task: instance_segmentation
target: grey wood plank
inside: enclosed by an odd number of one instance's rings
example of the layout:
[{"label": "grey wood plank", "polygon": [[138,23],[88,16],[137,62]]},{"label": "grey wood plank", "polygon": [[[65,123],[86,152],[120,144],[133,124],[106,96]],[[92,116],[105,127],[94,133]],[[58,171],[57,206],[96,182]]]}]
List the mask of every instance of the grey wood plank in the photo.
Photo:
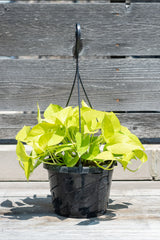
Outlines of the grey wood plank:
[{"label": "grey wood plank", "polygon": [[[84,60],[80,59],[80,74],[89,97],[92,103],[95,108],[107,111],[160,111],[160,63],[159,59],[136,59],[132,58],[120,59],[89,59]],[[36,103],[39,102],[42,112],[51,102],[53,103],[65,106],[69,95],[75,72],[75,61],[71,59],[36,60],[15,60],[5,59],[0,61],[0,111],[36,111]],[[77,105],[77,93],[75,88],[70,104],[73,105]],[[80,96],[84,99],[84,94]]]},{"label": "grey wood plank", "polygon": [[[30,2],[34,3],[45,2],[49,2],[53,3],[56,2],[60,2],[64,3],[64,0],[14,0],[14,2],[27,2],[31,3]],[[106,2],[110,2],[110,0],[65,0],[65,2],[73,3],[84,2],[88,3],[89,2],[104,2],[102,3]],[[5,0],[0,0],[0,1],[4,1]],[[121,0],[124,1],[126,0]],[[133,0],[135,1],[137,0]]]},{"label": "grey wood plank", "polygon": [[[140,138],[160,138],[160,123],[159,125],[160,119],[160,113],[119,113],[121,114],[117,114],[117,115],[120,120],[121,124],[129,128],[131,132],[135,134]],[[36,115],[37,114],[8,114],[0,114],[0,139],[14,139],[19,130],[25,125],[33,126],[33,125],[37,124]]]},{"label": "grey wood plank", "polygon": [[0,33],[0,55],[7,56],[41,55],[68,56],[72,56],[72,49],[74,42],[75,23],[80,22],[82,29],[82,36],[84,39],[84,48],[83,55],[86,56],[129,55],[160,55],[160,42],[159,38],[160,24],[159,26],[160,18],[159,12],[160,10],[160,4],[156,3],[132,3],[131,6],[130,11],[126,11],[125,4],[117,3],[92,3],[64,4],[61,3],[57,4],[44,3],[40,4],[0,4],[0,24],[1,28]]},{"label": "grey wood plank", "polygon": [[[155,2],[159,3],[160,1],[160,0],[130,0],[130,4],[134,3],[132,2],[142,3],[140,2],[147,3],[155,3]],[[124,3],[125,3],[126,0],[110,0],[111,3],[121,3],[119,2]]]}]

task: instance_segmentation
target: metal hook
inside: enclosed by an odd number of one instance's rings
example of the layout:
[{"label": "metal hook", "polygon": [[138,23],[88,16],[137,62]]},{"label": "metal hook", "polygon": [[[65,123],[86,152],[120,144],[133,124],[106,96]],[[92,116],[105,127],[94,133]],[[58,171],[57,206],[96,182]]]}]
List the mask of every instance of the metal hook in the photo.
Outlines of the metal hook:
[{"label": "metal hook", "polygon": [[[82,88],[88,102],[90,107],[92,108],[91,102],[90,101],[87,95],[87,93],[84,87],[79,71],[79,54],[81,51],[83,47],[81,36],[81,31],[80,24],[76,24],[76,30],[75,34],[76,40],[75,44],[73,48],[73,55],[76,59],[76,71],[74,79],[70,93],[70,94],[67,101],[66,105],[67,107],[70,101],[76,81],[77,80],[79,81],[78,86],[80,82],[80,85],[81,83]],[[79,107],[80,105],[80,100],[79,102]],[[79,95],[80,93],[78,89]],[[79,87],[78,88],[79,90]]]},{"label": "metal hook", "polygon": [[126,9],[130,8],[131,2],[131,0],[125,0],[125,3]]},{"label": "metal hook", "polygon": [[76,40],[79,38],[81,38],[81,31],[80,24],[77,23],[76,26],[76,33],[75,31]]},{"label": "metal hook", "polygon": [[81,36],[81,29],[80,24],[77,23],[76,26],[75,36],[76,38],[75,46],[73,48],[73,55],[77,60],[79,56],[79,54],[82,50],[83,46]]}]

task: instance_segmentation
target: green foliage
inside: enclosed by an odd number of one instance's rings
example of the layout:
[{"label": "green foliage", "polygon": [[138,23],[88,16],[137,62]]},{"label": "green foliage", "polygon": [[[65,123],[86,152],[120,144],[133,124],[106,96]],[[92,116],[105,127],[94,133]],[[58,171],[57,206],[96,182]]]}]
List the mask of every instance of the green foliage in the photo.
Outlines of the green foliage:
[{"label": "green foliage", "polygon": [[[77,166],[80,158],[83,166],[97,166],[106,169],[113,169],[114,163],[118,162],[122,165],[124,169],[128,169],[128,164],[130,164],[132,159],[139,159],[142,164],[147,160],[147,156],[144,151],[144,147],[136,136],[130,132],[127,128],[121,125],[116,115],[112,112],[103,112],[92,109],[82,100],[81,115],[81,134],[79,131],[79,118],[78,107],[73,108],[71,107],[62,108],[61,106],[52,104],[45,110],[43,119],[41,118],[39,106],[37,105],[38,110],[37,115],[38,124],[32,128],[29,126],[24,126],[19,132],[16,137],[17,141],[18,141],[16,151],[20,165],[24,169],[27,180],[28,180],[30,175],[37,166],[43,162],[49,164],[71,167]],[[30,155],[25,152],[24,142],[32,147]]]}]

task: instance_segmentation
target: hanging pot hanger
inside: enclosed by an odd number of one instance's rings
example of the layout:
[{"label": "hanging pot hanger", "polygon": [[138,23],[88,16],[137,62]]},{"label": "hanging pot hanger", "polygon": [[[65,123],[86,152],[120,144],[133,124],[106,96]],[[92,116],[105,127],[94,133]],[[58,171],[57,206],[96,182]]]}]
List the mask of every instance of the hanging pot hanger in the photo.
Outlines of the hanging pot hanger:
[{"label": "hanging pot hanger", "polygon": [[77,23],[76,25],[75,38],[75,44],[73,48],[73,56],[76,60],[76,70],[74,79],[70,93],[70,94],[67,101],[66,105],[67,107],[70,101],[70,97],[71,98],[76,81],[77,79],[78,95],[78,100],[79,98],[78,102],[79,108],[80,106],[80,84],[81,84],[83,91],[90,107],[92,108],[92,106],[87,94],[86,90],[85,90],[79,71],[79,53],[82,51],[83,47],[83,43],[81,37],[81,29],[80,24]]}]

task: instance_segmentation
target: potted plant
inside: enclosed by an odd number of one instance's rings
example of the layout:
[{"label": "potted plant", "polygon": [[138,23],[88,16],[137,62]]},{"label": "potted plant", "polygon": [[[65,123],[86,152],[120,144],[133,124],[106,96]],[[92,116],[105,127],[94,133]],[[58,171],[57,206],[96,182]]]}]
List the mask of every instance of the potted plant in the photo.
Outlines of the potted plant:
[{"label": "potted plant", "polygon": [[[52,104],[45,110],[43,119],[41,119],[39,105],[38,108],[38,124],[33,127],[25,126],[20,130],[16,137],[17,143],[16,151],[20,165],[24,169],[27,180],[36,167],[43,163],[45,168],[48,169],[53,203],[56,213],[69,217],[93,217],[105,213],[108,202],[113,169],[119,162],[124,169],[128,169],[132,159],[139,159],[142,164],[147,161],[147,157],[144,151],[144,147],[136,136],[130,132],[127,128],[121,125],[119,120],[113,112],[105,112],[96,110],[91,108],[82,100],[80,111],[81,113],[81,133],[79,130],[79,107],[73,107],[69,106],[64,108],[58,105]],[[24,143],[32,147],[30,155],[26,154]]]}]

